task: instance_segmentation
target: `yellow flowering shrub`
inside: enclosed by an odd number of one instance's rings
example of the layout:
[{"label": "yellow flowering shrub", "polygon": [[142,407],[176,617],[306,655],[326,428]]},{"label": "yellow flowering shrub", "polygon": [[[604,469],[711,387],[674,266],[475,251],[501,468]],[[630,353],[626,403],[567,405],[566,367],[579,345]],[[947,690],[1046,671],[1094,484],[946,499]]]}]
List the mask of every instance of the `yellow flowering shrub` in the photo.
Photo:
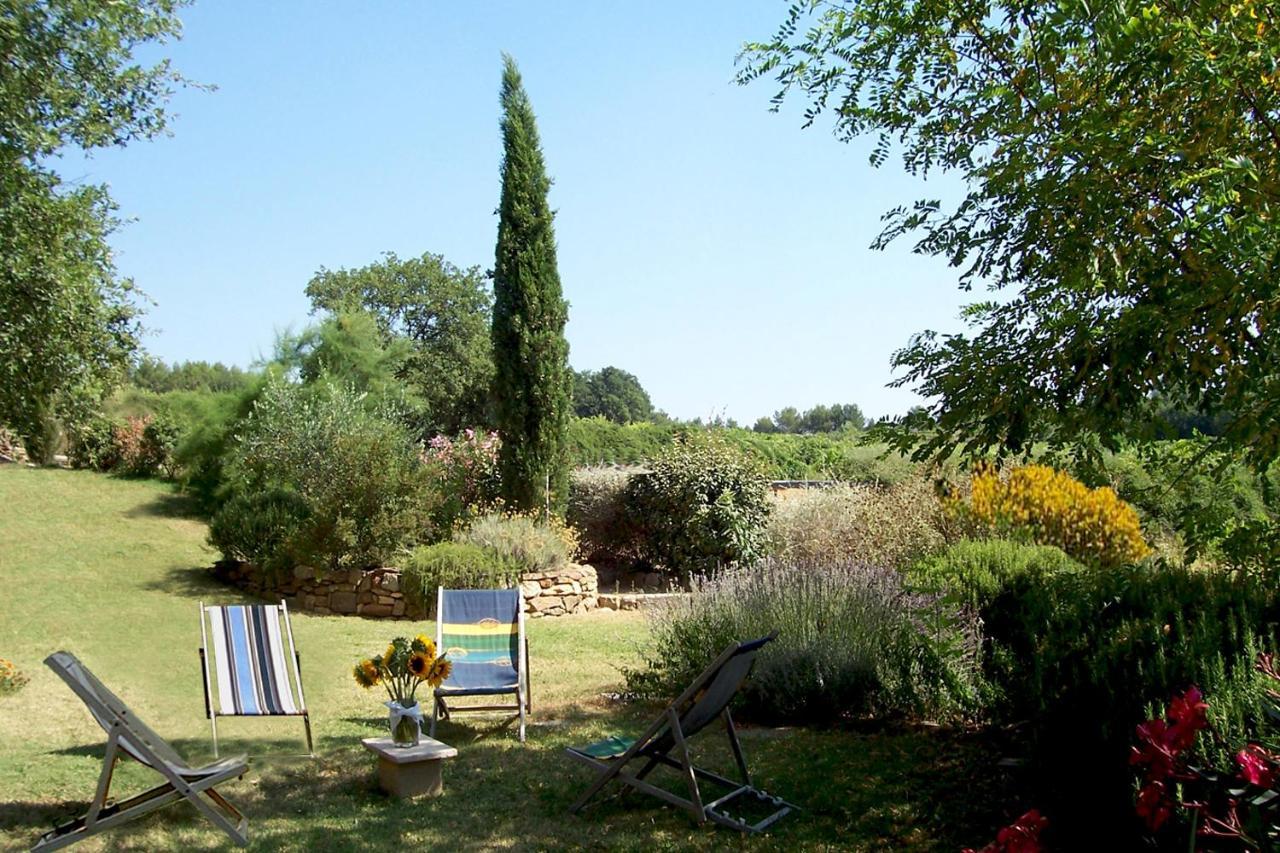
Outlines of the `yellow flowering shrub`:
[{"label": "yellow flowering shrub", "polygon": [[11,661],[0,658],[0,695],[17,692],[28,680],[27,676],[20,671]]},{"label": "yellow flowering shrub", "polygon": [[990,529],[1010,532],[1027,531],[1036,543],[1055,546],[1079,560],[1104,566],[1115,566],[1134,562],[1149,555],[1151,550],[1144,538],[1136,511],[1109,487],[1089,488],[1065,472],[1044,465],[1029,465],[1013,469],[1003,474],[990,466],[979,467],[972,475],[967,505],[961,499],[959,509],[974,522]]}]

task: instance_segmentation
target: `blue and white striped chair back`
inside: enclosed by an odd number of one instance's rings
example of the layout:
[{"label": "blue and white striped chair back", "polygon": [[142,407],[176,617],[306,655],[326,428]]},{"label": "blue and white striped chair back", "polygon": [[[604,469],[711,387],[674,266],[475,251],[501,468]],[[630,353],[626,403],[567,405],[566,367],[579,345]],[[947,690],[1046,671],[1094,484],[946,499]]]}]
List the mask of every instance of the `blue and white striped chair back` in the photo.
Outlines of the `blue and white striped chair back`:
[{"label": "blue and white striped chair back", "polygon": [[[247,606],[209,606],[204,608],[208,618],[220,716],[298,715],[305,711],[296,671],[291,681],[290,666],[292,639],[281,633],[282,607],[278,605],[251,605]],[[299,690],[295,697],[295,684]]]}]

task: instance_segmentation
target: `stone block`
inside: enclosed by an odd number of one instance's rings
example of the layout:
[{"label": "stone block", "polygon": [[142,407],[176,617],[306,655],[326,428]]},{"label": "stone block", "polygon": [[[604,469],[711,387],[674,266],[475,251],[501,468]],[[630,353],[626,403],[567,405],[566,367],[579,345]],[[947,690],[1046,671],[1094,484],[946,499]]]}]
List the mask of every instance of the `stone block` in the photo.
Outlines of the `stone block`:
[{"label": "stone block", "polygon": [[406,603],[402,600],[395,602],[392,606],[392,615],[397,617],[405,615],[406,611]]},{"label": "stone block", "polygon": [[376,597],[377,603],[391,606],[395,603],[395,599],[389,595],[378,594]]},{"label": "stone block", "polygon": [[387,572],[381,576],[379,586],[384,590],[388,592],[398,592],[401,588],[401,580],[399,572]]},{"label": "stone block", "polygon": [[527,599],[535,597],[541,593],[541,586],[535,581],[523,580],[520,585],[522,595]]},{"label": "stone block", "polygon": [[392,606],[384,604],[362,604],[359,610],[360,615],[371,617],[386,617],[392,615]]},{"label": "stone block", "polygon": [[293,577],[298,580],[310,580],[315,578],[315,571],[312,567],[304,565],[294,567],[293,572]]},{"label": "stone block", "polygon": [[348,614],[356,612],[357,604],[357,597],[355,593],[343,591],[330,594],[328,598],[328,605],[334,612]]},{"label": "stone block", "polygon": [[365,604],[376,603],[376,596],[370,591],[362,591],[356,594],[358,603]]},{"label": "stone block", "polygon": [[544,613],[554,608],[562,610],[563,606],[561,599],[555,596],[543,595],[528,600],[530,606],[533,611],[537,613]]}]

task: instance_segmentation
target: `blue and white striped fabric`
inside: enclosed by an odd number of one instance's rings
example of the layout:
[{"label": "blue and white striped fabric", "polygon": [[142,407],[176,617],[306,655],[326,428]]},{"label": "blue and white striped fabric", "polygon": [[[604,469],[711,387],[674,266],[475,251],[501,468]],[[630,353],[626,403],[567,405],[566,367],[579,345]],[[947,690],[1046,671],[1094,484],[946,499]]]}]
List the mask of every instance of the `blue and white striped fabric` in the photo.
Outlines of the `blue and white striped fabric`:
[{"label": "blue and white striped fabric", "polygon": [[280,625],[280,607],[273,605],[206,607],[212,629],[213,649],[216,660],[217,688],[221,715],[296,715],[301,713],[294,699],[289,677]]}]

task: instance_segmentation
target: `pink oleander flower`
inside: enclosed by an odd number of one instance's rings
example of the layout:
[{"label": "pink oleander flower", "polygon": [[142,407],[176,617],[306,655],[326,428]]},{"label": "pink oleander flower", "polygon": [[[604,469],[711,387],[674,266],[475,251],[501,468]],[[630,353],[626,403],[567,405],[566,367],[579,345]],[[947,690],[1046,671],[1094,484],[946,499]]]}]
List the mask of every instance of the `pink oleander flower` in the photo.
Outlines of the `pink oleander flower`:
[{"label": "pink oleander flower", "polygon": [[1236,755],[1236,760],[1240,768],[1240,778],[1252,784],[1260,787],[1269,788],[1273,786],[1276,780],[1276,758],[1261,746],[1255,743],[1251,743]]},{"label": "pink oleander flower", "polygon": [[1157,782],[1168,778],[1172,773],[1178,750],[1172,746],[1172,738],[1168,724],[1162,719],[1153,719],[1139,725],[1136,729],[1139,745],[1131,748],[1130,764],[1146,768],[1144,775],[1147,782]]},{"label": "pink oleander flower", "polygon": [[1207,714],[1208,707],[1198,687],[1192,686],[1185,693],[1171,701],[1168,710],[1168,716],[1174,723],[1169,728],[1169,744],[1173,749],[1180,750],[1189,749],[1193,744],[1199,731],[1208,727]]},{"label": "pink oleander flower", "polygon": [[1152,781],[1143,786],[1139,791],[1135,807],[1136,814],[1142,818],[1149,830],[1155,832],[1168,820],[1172,813],[1172,802],[1169,797],[1164,783],[1160,781]]},{"label": "pink oleander flower", "polygon": [[1011,824],[1001,829],[997,834],[996,839],[976,852],[973,848],[965,848],[961,853],[1040,853],[1043,849],[1039,836],[1048,825],[1048,821],[1039,813],[1038,809],[1032,809],[1024,814]]}]

